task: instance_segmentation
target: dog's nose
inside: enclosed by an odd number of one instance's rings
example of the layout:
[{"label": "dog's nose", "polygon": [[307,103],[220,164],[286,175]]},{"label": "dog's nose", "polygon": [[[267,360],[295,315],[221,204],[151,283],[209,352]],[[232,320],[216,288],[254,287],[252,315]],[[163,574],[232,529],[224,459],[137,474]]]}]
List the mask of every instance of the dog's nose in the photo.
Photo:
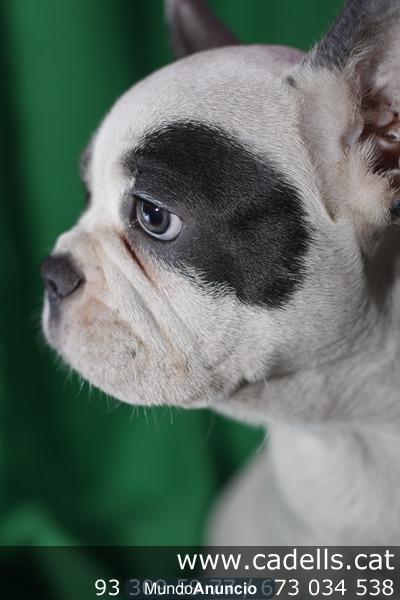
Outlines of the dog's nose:
[{"label": "dog's nose", "polygon": [[83,283],[84,279],[77,270],[71,259],[68,255],[51,255],[46,258],[42,264],[41,271],[42,277],[51,299],[61,299],[67,297],[79,287]]}]

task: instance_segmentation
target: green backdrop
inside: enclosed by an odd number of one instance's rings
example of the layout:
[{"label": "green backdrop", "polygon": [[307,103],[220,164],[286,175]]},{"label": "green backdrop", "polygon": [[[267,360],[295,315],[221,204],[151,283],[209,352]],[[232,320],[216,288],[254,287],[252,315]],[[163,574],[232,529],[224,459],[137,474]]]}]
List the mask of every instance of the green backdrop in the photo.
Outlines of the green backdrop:
[{"label": "green backdrop", "polygon": [[[82,191],[77,174],[77,158],[98,122],[119,94],[139,79],[170,60],[161,0],[3,0],[0,5],[1,31],[1,53],[2,195],[0,208],[1,286],[2,290],[0,368],[1,420],[1,502],[0,543],[11,545],[85,545],[198,544],[201,540],[205,514],[218,489],[262,441],[263,433],[202,411],[157,409],[144,411],[112,402],[68,375],[44,344],[40,331],[42,287],[39,275],[39,263],[50,250],[57,235],[73,224],[83,207]],[[315,41],[337,12],[338,0],[210,0],[216,11],[244,42],[284,43],[306,48]]]}]

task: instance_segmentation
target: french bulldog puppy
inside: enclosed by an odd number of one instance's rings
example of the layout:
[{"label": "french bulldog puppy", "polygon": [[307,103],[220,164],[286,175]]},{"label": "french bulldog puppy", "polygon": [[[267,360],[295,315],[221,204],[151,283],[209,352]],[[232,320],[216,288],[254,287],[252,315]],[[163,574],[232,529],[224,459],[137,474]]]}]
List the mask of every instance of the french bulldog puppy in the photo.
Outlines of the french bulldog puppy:
[{"label": "french bulldog puppy", "polygon": [[268,445],[221,498],[210,526],[210,542],[225,544],[400,544],[400,473],[399,264],[400,236],[395,225],[400,219],[399,167],[400,147],[400,2],[396,0],[349,0],[327,35],[307,55],[291,48],[271,46],[241,46],[200,0],[167,0],[167,13],[178,60],[138,83],[116,102],[91,140],[82,160],[82,176],[90,195],[90,202],[74,228],[61,236],[41,269],[47,290],[42,323],[47,340],[71,367],[94,385],[122,401],[133,404],[212,408],[239,419],[268,426]]}]

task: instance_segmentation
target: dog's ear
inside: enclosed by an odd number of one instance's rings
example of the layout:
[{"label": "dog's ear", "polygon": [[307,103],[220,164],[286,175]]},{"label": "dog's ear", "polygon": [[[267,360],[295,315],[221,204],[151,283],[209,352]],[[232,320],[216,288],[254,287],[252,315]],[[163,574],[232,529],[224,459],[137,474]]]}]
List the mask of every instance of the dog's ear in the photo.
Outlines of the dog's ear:
[{"label": "dog's ear", "polygon": [[166,15],[169,26],[172,46],[176,58],[180,58],[200,51],[223,46],[233,45],[239,43],[236,38],[212,12],[204,0],[165,0]]},{"label": "dog's ear", "polygon": [[347,0],[336,22],[327,34],[310,52],[287,80],[297,85],[303,96],[301,122],[312,154],[323,176],[328,212],[334,215],[343,203],[350,202],[357,218],[361,224],[378,225],[399,217],[395,207],[399,183],[400,131],[400,0]]},{"label": "dog's ear", "polygon": [[344,5],[336,21],[322,40],[316,44],[309,56],[315,65],[344,68],[350,60],[362,57],[368,61],[370,68],[377,67],[388,54],[392,52],[391,44],[396,41],[394,36],[398,28],[398,23],[400,7],[398,0],[347,0]]}]

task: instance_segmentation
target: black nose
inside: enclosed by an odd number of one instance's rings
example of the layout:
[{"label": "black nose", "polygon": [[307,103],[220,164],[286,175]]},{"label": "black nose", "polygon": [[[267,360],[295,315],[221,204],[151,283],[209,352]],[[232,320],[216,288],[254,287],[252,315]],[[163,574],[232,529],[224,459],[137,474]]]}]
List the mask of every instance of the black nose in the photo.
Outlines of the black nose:
[{"label": "black nose", "polygon": [[84,281],[82,275],[78,272],[71,259],[68,255],[51,255],[46,258],[42,264],[41,271],[42,277],[49,294],[50,299],[61,299],[67,297],[79,287]]}]

